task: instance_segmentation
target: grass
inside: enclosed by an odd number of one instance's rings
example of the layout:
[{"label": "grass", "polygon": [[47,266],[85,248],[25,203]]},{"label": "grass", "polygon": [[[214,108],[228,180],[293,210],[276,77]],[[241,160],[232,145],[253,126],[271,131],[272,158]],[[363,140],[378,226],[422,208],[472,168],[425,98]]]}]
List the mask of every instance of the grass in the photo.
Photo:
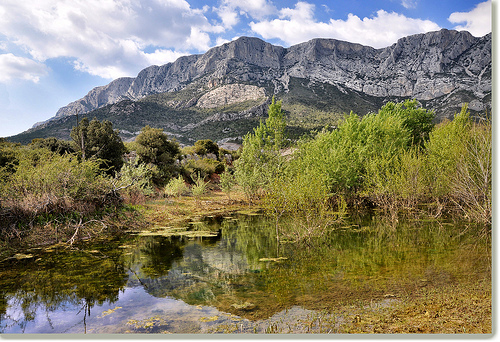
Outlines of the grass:
[{"label": "grass", "polygon": [[171,197],[152,200],[147,202],[141,206],[141,211],[143,211],[145,219],[153,226],[169,226],[183,224],[207,216],[223,216],[230,213],[244,209],[249,205],[242,191],[232,191],[230,201],[222,191],[210,191],[205,194],[198,197],[189,196]]}]

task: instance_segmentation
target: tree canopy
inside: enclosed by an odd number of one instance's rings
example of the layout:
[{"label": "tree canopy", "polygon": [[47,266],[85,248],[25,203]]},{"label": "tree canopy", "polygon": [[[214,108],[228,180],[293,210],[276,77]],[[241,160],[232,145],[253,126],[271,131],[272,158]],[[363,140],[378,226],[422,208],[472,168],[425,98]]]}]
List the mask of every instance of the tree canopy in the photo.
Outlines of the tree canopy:
[{"label": "tree canopy", "polygon": [[87,118],[83,118],[72,130],[70,135],[73,141],[74,149],[80,153],[83,159],[98,159],[102,160],[101,168],[109,168],[111,172],[115,172],[119,170],[123,164],[123,154],[127,151],[117,131],[112,129],[112,122],[105,120],[101,122],[95,118],[89,122]]}]

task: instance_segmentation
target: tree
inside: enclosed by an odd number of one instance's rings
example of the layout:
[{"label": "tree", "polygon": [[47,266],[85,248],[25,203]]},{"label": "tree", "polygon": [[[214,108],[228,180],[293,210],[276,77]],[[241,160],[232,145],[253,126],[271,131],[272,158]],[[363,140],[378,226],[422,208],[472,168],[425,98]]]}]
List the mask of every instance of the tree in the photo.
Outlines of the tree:
[{"label": "tree", "polygon": [[421,148],[424,147],[424,143],[429,140],[429,136],[434,127],[433,121],[435,112],[426,110],[422,108],[418,108],[418,102],[415,100],[406,100],[406,101],[398,103],[389,102],[380,109],[378,113],[390,113],[391,115],[398,116],[403,122],[403,127],[408,130],[411,136],[410,145],[417,146]]},{"label": "tree", "polygon": [[242,152],[240,157],[235,163],[236,170],[235,175],[238,184],[243,187],[246,194],[249,198],[255,197],[261,189],[265,188],[271,179],[280,171],[283,160],[280,154],[280,150],[284,147],[286,122],[281,107],[281,101],[275,102],[274,96],[269,107],[268,116],[265,123],[261,121],[259,126],[255,128],[253,133],[248,133],[244,138]]},{"label": "tree", "polygon": [[75,151],[70,142],[58,139],[54,137],[47,138],[36,138],[28,145],[32,148],[45,148],[53,152],[63,155],[67,153],[74,153]]},{"label": "tree", "polygon": [[214,154],[218,157],[219,152],[219,148],[217,144],[211,140],[210,139],[206,139],[204,140],[200,140],[196,141],[194,147],[195,147],[194,152],[199,155],[205,155],[210,153]]},{"label": "tree", "polygon": [[140,161],[147,164],[157,165],[160,172],[160,174],[155,180],[156,184],[168,182],[168,181],[174,172],[174,168],[175,161],[180,153],[180,149],[178,143],[169,140],[167,135],[160,129],[153,128],[147,126],[142,129],[140,134],[136,137],[137,149],[136,151]]},{"label": "tree", "polygon": [[112,122],[105,120],[101,122],[94,118],[90,123],[86,117],[80,121],[78,125],[73,128],[70,135],[73,140],[75,150],[80,152],[83,160],[88,159],[98,159],[102,160],[101,168],[106,168],[113,173],[119,171],[123,164],[123,154],[126,152],[126,148],[119,136],[118,131],[112,129]]}]

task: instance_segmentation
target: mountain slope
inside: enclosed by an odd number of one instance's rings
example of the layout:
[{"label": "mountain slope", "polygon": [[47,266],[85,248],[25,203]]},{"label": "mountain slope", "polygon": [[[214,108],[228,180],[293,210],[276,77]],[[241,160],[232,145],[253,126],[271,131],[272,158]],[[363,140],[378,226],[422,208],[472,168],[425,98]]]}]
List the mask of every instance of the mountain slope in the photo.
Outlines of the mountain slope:
[{"label": "mountain slope", "polygon": [[[361,115],[374,111],[389,100],[397,101],[407,98],[416,98],[427,108],[435,110],[438,119],[450,118],[466,101],[473,112],[480,115],[491,108],[491,34],[477,38],[464,31],[443,30],[403,38],[391,46],[381,49],[330,39],[316,39],[286,48],[269,44],[257,38],[244,37],[211,49],[202,55],[184,56],[172,63],[145,68],[134,78],[120,78],[105,86],[93,89],[83,98],[61,108],[53,119],[11,139],[24,141],[37,134],[45,135],[48,128],[62,137],[67,136],[55,128],[61,119],[78,113],[100,118],[113,118],[114,126],[123,132],[124,137],[131,138],[146,124],[164,129],[185,143],[204,136],[217,140],[241,137],[244,131],[236,130],[235,120],[246,120],[242,127],[255,125],[259,116],[265,115],[266,103],[273,94],[283,101],[283,108],[288,112],[289,122],[299,131],[333,123],[341,114],[353,111]],[[214,131],[215,122],[221,123],[221,131]],[[121,110],[124,114],[118,119]]]}]

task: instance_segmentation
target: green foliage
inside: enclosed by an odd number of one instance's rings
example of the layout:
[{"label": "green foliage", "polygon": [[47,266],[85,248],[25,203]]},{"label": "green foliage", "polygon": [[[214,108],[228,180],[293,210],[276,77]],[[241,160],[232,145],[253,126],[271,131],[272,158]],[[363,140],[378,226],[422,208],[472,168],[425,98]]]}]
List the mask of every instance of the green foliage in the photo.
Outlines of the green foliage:
[{"label": "green foliage", "polygon": [[[60,155],[44,149],[20,149],[17,153],[19,163],[15,172],[8,179],[1,190],[1,199],[2,205],[7,211],[9,218],[14,218],[18,223],[32,221],[42,216],[65,215],[73,213],[83,216],[92,214],[105,208],[119,203],[120,199],[115,192],[115,184],[109,176],[103,175],[98,161],[94,160],[79,161],[74,155]],[[3,223],[8,224],[10,219],[6,219]]]},{"label": "green foliage", "polygon": [[[339,202],[335,212],[330,202],[330,195],[326,186],[322,179],[315,177],[311,174],[298,172],[299,173],[282,173],[276,177],[269,183],[266,194],[263,199],[263,205],[267,214],[275,219],[277,234],[285,236],[288,239],[308,243],[314,238],[323,235],[333,223],[338,222],[345,214],[345,206],[342,198],[339,196]],[[294,225],[284,224],[285,229],[279,229],[281,217],[294,221]]]},{"label": "green foliage", "polygon": [[491,124],[474,125],[471,130],[470,135],[466,143],[464,154],[458,164],[457,171],[453,178],[451,193],[455,202],[469,219],[481,222],[491,223],[492,213],[492,143]]},{"label": "green foliage", "polygon": [[209,139],[205,139],[203,140],[199,140],[195,142],[194,147],[194,153],[198,154],[199,155],[203,155],[210,154],[208,153],[214,154],[218,157],[219,152],[219,148],[217,144],[211,140]]},{"label": "green foliage", "polygon": [[394,160],[394,156],[405,147],[410,139],[410,134],[403,126],[402,120],[388,111],[382,111],[377,114],[371,114],[361,118],[352,113],[339,125],[338,129],[332,131],[324,130],[317,135],[313,140],[307,141],[299,145],[299,157],[294,163],[296,168],[307,170],[324,181],[330,192],[347,196],[355,196],[369,181],[369,174],[379,172],[391,167]]},{"label": "green foliage", "polygon": [[80,153],[83,160],[90,159],[101,159],[101,168],[108,168],[113,173],[117,172],[123,164],[123,154],[127,151],[117,131],[113,130],[112,123],[106,120],[101,122],[95,118],[89,122],[87,118],[83,118],[77,126],[73,127],[70,135],[73,140],[73,148]]},{"label": "green foliage", "polygon": [[192,193],[197,199],[207,192],[207,184],[204,180],[200,175],[200,173],[198,173],[196,177],[191,177],[196,179],[195,180],[195,184],[191,186],[191,191]]},{"label": "green foliage", "polygon": [[389,162],[385,163],[392,166],[370,173],[370,183],[364,193],[368,197],[379,207],[389,212],[394,220],[401,210],[409,211],[414,211],[421,202],[426,200],[428,191],[422,175],[425,173],[425,156],[421,155],[416,149],[403,150]]},{"label": "green foliage", "polygon": [[187,161],[183,160],[183,169],[185,174],[189,175],[196,174],[200,174],[204,178],[213,174],[216,173],[218,174],[224,172],[224,164],[216,160],[208,158],[203,158],[201,159],[188,159]]},{"label": "green foliage", "polygon": [[19,163],[16,151],[19,149],[19,144],[16,144],[5,141],[3,138],[0,138],[0,188],[15,171]]},{"label": "green foliage", "polygon": [[153,180],[154,176],[158,171],[156,166],[149,164],[143,164],[136,162],[128,162],[123,165],[118,175],[121,189],[120,191],[126,198],[127,202],[134,203],[141,201],[146,196],[155,195]]},{"label": "green foliage", "polygon": [[364,194],[372,199],[376,205],[389,210],[394,219],[400,211],[416,211],[421,203],[434,203],[430,207],[436,217],[445,210],[457,209],[470,218],[480,222],[491,222],[491,126],[489,122],[473,124],[465,104],[460,113],[456,114],[453,121],[443,122],[430,132],[428,140],[420,142],[409,149],[404,149],[393,155],[381,155],[368,163]]},{"label": "green foliage", "polygon": [[228,170],[226,170],[226,171],[220,174],[220,184],[219,182],[220,187],[224,193],[226,193],[227,196],[229,200],[231,200],[230,193],[236,183],[235,176]]},{"label": "green foliage", "polygon": [[471,126],[469,115],[466,104],[462,109],[460,113],[456,114],[453,121],[449,122],[444,122],[437,126],[435,130],[430,135],[430,139],[425,145],[427,153],[427,158],[426,163],[427,167],[426,176],[426,182],[433,197],[437,200],[444,200],[446,196],[450,193],[452,185],[452,175],[456,174],[458,165],[464,154]]},{"label": "green foliage", "polygon": [[169,140],[167,135],[160,129],[153,128],[145,126],[135,140],[136,144],[136,151],[141,163],[152,164],[157,166],[160,172],[160,177],[154,179],[156,184],[161,184],[167,182],[174,173],[176,169],[174,164],[180,152],[179,145],[175,142]]},{"label": "green foliage", "polygon": [[281,110],[281,101],[275,102],[274,96],[272,102],[269,108],[269,115],[264,124],[261,120],[259,127],[255,128],[253,134],[249,133],[244,137],[241,155],[235,163],[236,167],[235,177],[238,183],[242,187],[246,194],[251,199],[257,197],[262,189],[266,187],[267,183],[278,173],[284,160],[280,154],[280,149],[284,147],[285,138],[284,131],[286,124],[283,113]]},{"label": "green foliage", "polygon": [[265,125],[268,133],[266,137],[269,141],[268,142],[274,147],[275,151],[279,151],[280,149],[284,147],[285,139],[285,133],[286,123],[283,111],[282,110],[282,101],[276,102],[273,96],[272,102],[269,106],[268,115]]},{"label": "green foliage", "polygon": [[74,153],[75,150],[69,141],[60,140],[53,137],[47,138],[39,138],[33,139],[29,146],[34,149],[41,148],[45,148],[55,153],[58,153],[62,155],[68,153]]},{"label": "green foliage", "polygon": [[434,112],[426,110],[422,108],[418,108],[418,102],[415,100],[406,100],[406,101],[398,103],[389,102],[380,109],[379,113],[389,112],[391,115],[399,117],[403,122],[403,127],[407,129],[410,133],[411,139],[408,144],[423,147],[425,142],[429,140],[429,135],[434,126],[433,122],[434,116]]},{"label": "green foliage", "polygon": [[188,194],[189,192],[189,188],[186,184],[182,176],[180,175],[176,178],[171,179],[167,185],[165,186],[164,191],[167,196],[171,196],[180,197],[181,195]]},{"label": "green foliage", "polygon": [[456,114],[453,121],[441,123],[432,133],[426,147],[427,152],[425,180],[431,197],[440,207],[450,201],[454,203],[467,217],[484,222],[491,222],[491,195],[492,167],[491,154],[492,149],[491,122],[473,124],[470,118],[470,114],[465,104],[460,113]]}]

